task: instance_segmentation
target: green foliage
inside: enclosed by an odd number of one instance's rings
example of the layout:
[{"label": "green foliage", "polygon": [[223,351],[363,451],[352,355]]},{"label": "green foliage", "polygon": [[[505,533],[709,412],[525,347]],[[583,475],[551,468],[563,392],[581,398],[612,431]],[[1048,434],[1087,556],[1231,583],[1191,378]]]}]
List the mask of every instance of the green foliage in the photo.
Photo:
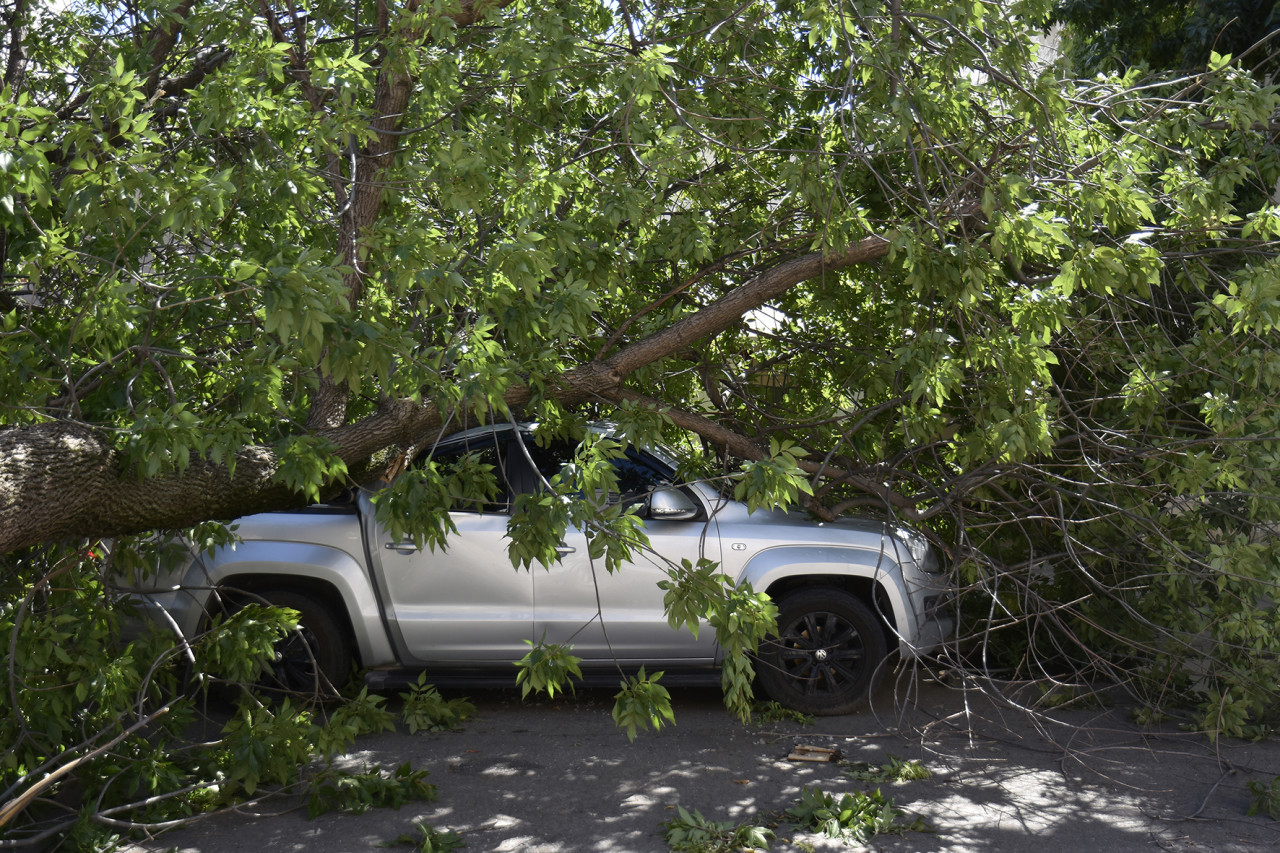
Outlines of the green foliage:
[{"label": "green foliage", "polygon": [[405,845],[411,846],[419,853],[447,853],[467,846],[460,835],[451,831],[441,831],[431,826],[417,823],[418,835],[402,834],[393,841],[379,843],[379,847],[391,847]]},{"label": "green foliage", "polygon": [[521,689],[522,697],[526,697],[531,693],[546,693],[553,698],[558,690],[563,691],[566,685],[572,690],[574,678],[581,679],[580,659],[570,653],[570,647],[560,644],[547,644],[544,639],[536,643],[526,641],[532,648],[516,665],[518,669],[516,680]]},{"label": "green foliage", "polygon": [[879,766],[863,763],[855,763],[846,770],[846,774],[855,781],[879,784],[891,782],[905,782],[931,778],[932,772],[918,760],[905,760],[889,755],[889,762]]},{"label": "green foliage", "polygon": [[475,706],[466,699],[458,697],[446,700],[433,685],[427,683],[424,672],[408,692],[399,694],[403,701],[402,718],[408,727],[411,734],[421,731],[437,732],[456,729],[475,714]]},{"label": "green foliage", "polygon": [[[125,644],[121,634],[122,607],[104,606],[100,549],[66,547],[43,549],[0,559],[0,570],[7,581],[0,604],[0,627],[12,651],[7,657],[7,688],[0,692],[0,787],[5,805],[20,793],[39,790],[47,799],[72,782],[100,787],[119,772],[135,771],[127,783],[103,791],[106,806],[123,804],[147,790],[166,790],[184,777],[181,764],[165,754],[165,745],[179,739],[183,727],[192,720],[190,708],[168,700],[178,685],[177,654],[163,638],[147,636]],[[35,802],[9,826],[10,838],[22,838],[25,818],[34,815],[49,819],[44,799]],[[79,772],[60,781],[59,768],[77,759]],[[95,756],[91,751],[122,737],[122,747]],[[83,825],[75,832],[85,834],[92,829]]]},{"label": "green foliage", "polygon": [[334,454],[335,447],[326,439],[314,436],[294,436],[286,440],[279,454],[280,464],[275,476],[291,488],[304,494],[309,501],[320,500],[320,484],[343,480],[347,473],[345,462]]},{"label": "green foliage", "polygon": [[924,827],[919,820],[903,824],[899,819],[904,814],[883,797],[878,789],[870,793],[854,792],[837,798],[819,788],[802,787],[800,801],[785,813],[803,827],[831,838],[842,839],[863,843],[878,834],[919,831]]},{"label": "green foliage", "polygon": [[629,503],[622,502],[616,469],[611,462],[624,458],[626,446],[615,438],[590,434],[579,446],[574,460],[559,473],[556,479],[564,494],[581,496],[583,500],[570,502],[570,521],[587,532],[589,555],[594,564],[598,560],[609,574],[618,571],[638,547],[647,543],[638,511],[639,505],[633,501]]},{"label": "green foliage", "polygon": [[658,683],[664,673],[658,672],[648,677],[643,666],[637,674],[624,679],[621,690],[615,697],[615,703],[612,715],[615,723],[624,730],[629,740],[634,741],[638,730],[652,728],[656,731],[666,724],[674,722],[674,714],[671,705],[669,692]]},{"label": "green foliage", "polygon": [[383,707],[386,701],[384,697],[369,694],[367,688],[361,688],[358,694],[342,702],[329,713],[325,724],[314,739],[314,748],[323,758],[331,760],[336,756],[349,750],[360,735],[391,731],[395,728],[393,715]]},{"label": "green foliage", "polygon": [[[395,806],[432,793],[422,771],[343,773],[329,763],[363,735],[394,727],[383,698],[361,693],[330,708],[298,706],[292,698],[273,698],[268,704],[253,695],[253,685],[273,644],[294,621],[296,613],[249,604],[217,623],[187,651],[168,634],[138,631],[129,607],[117,600],[103,581],[104,563],[140,564],[164,551],[162,543],[117,541],[113,546],[46,548],[3,559],[0,567],[8,581],[0,608],[0,627],[15,651],[8,663],[12,689],[0,691],[0,734],[7,745],[0,757],[0,786],[6,806],[24,794],[39,793],[6,828],[10,840],[53,829],[67,849],[109,849],[116,831],[91,818],[97,808],[140,827],[166,824],[284,790],[308,793],[311,809]],[[212,700],[200,685],[217,680],[245,679],[230,717],[219,727],[200,715]],[[60,802],[82,790],[96,790],[94,806],[69,817]],[[189,740],[194,729],[214,733]]]},{"label": "green foliage", "polygon": [[[180,16],[150,4],[17,4],[0,55],[0,412],[0,536],[87,502],[71,533],[51,526],[23,543],[132,532],[311,500],[385,473],[385,460],[422,454],[443,428],[530,416],[561,425],[615,416],[623,435],[677,439],[674,423],[698,425],[708,446],[681,450],[690,470],[714,460],[728,488],[756,512],[803,503],[833,515],[860,508],[918,523],[952,558],[967,638],[948,664],[1121,683],[1156,714],[1181,715],[1211,734],[1255,734],[1270,725],[1279,685],[1280,363],[1275,350],[1279,94],[1266,80],[1270,55],[1235,42],[1274,28],[1245,4],[1012,1],[639,6],[576,1],[491,8],[479,28],[388,5],[386,32],[351,33],[351,7],[314,6],[307,26],[257,4],[194,5]],[[190,718],[179,674],[252,681],[289,616],[246,606],[186,650],[160,637],[125,640],[95,564],[70,550],[40,548],[6,556],[0,621],[15,650],[2,733],[7,789],[82,743],[104,744],[143,719],[162,729]],[[564,474],[521,501],[509,532],[514,566],[552,565],[565,530],[584,531],[592,559],[611,572],[645,543],[635,511],[606,501],[614,442],[590,440]],[[235,729],[224,759],[169,759],[164,735],[77,765],[76,784],[105,805],[146,800],[152,791],[257,789],[289,774]],[[770,604],[702,563],[675,568],[666,595],[673,625],[711,624],[726,654],[726,702],[741,717],[750,713],[751,651],[770,628]],[[420,547],[447,547],[451,509],[487,509],[500,484],[478,457],[446,470],[422,461],[378,505],[381,521]],[[1084,81],[1039,55],[1038,30],[1056,6],[1095,57]],[[578,667],[568,650],[537,648],[517,672],[524,691],[559,689]],[[316,722],[297,707],[261,728],[291,759],[306,755]],[[665,719],[654,689],[623,690],[631,722]],[[1113,56],[1193,69],[1192,77],[1133,70],[1107,77]],[[177,794],[137,812],[172,817],[194,802]],[[32,426],[58,435],[57,453],[34,454]],[[152,488],[184,486],[171,501],[131,498]],[[1195,55],[1163,62],[1157,40]],[[157,555],[109,557],[149,570]]]},{"label": "green foliage", "polygon": [[755,703],[752,709],[752,718],[761,723],[784,722],[790,722],[805,726],[812,726],[816,719],[811,715],[784,706],[774,701]]},{"label": "green foliage", "polygon": [[744,850],[766,850],[775,834],[768,828],[751,824],[737,824],[713,821],[706,818],[696,809],[691,812],[677,804],[678,816],[662,824],[664,828],[664,839],[673,853],[732,853]]},{"label": "green foliage", "polygon": [[399,766],[389,773],[379,768],[374,768],[358,773],[332,769],[328,769],[309,779],[308,812],[311,818],[330,811],[340,811],[350,813],[362,813],[372,808],[390,808],[397,809],[410,802],[429,802],[436,799],[436,787],[425,781],[429,771],[413,769],[408,763]]},{"label": "green foliage", "polygon": [[224,725],[224,741],[221,752],[216,759],[221,783],[219,787],[224,803],[232,801],[241,794],[253,796],[261,785],[282,786],[297,780],[300,768],[310,759],[312,748],[311,738],[315,731],[311,712],[296,709],[287,697],[277,710],[243,699],[235,715]]},{"label": "green foliage", "polygon": [[730,577],[718,571],[718,564],[701,558],[696,565],[687,560],[669,571],[670,579],[658,582],[664,591],[664,605],[672,628],[685,627],[696,635],[702,620],[713,626],[722,653],[721,678],[726,707],[745,723],[751,719],[753,697],[752,686],[755,675],[753,656],[762,640],[776,632],[777,609],[767,595],[755,592],[748,583],[736,585]]},{"label": "green foliage", "polygon": [[564,540],[566,531],[570,523],[570,503],[558,493],[529,493],[518,496],[507,532],[511,541],[508,550],[513,566],[529,569],[535,561],[545,567],[549,567],[557,561],[556,549]]},{"label": "green foliage", "polygon": [[274,658],[276,644],[297,627],[298,613],[292,610],[249,603],[225,617],[219,615],[214,617],[209,629],[193,647],[202,670],[216,677],[235,682],[252,682],[257,680]]},{"label": "green foliage", "polygon": [[777,632],[776,624],[777,608],[766,594],[753,592],[749,583],[730,587],[726,585],[722,598],[713,599],[711,612],[707,613],[707,620],[715,629],[722,656],[721,665],[721,684],[724,694],[726,707],[744,722],[749,721],[753,698],[752,687],[755,676],[754,655],[762,641],[768,636]]},{"label": "green foliage", "polygon": [[1246,813],[1250,816],[1265,814],[1273,820],[1280,820],[1280,777],[1275,777],[1269,784],[1256,780],[1249,780],[1248,789],[1253,798]]},{"label": "green foliage", "polygon": [[485,506],[492,501],[496,488],[493,466],[484,463],[474,453],[462,456],[446,469],[431,459],[402,473],[373,497],[377,518],[391,537],[400,540],[411,539],[416,547],[443,548],[450,533],[456,533],[456,528],[447,512],[450,507],[468,508]]},{"label": "green foliage", "polygon": [[665,839],[671,850],[692,853],[727,853],[731,851],[765,849],[775,836],[772,830],[759,824],[790,820],[804,830],[849,843],[864,844],[877,834],[924,831],[926,825],[919,819],[904,823],[900,819],[904,813],[897,809],[876,790],[869,794],[858,792],[836,797],[819,789],[805,786],[801,791],[800,800],[791,808],[767,821],[760,819],[739,824],[711,821],[696,810],[690,811],[677,804],[678,817],[663,823]]},{"label": "green foliage", "polygon": [[[1139,65],[1147,68],[1192,71],[1205,66],[1216,52],[1242,54],[1280,25],[1274,4],[1249,0],[1218,0],[1210,4],[1193,0],[1151,0],[1139,6],[1117,0],[1058,0],[1054,5],[1054,19],[1068,25],[1066,44],[1071,55],[1089,73],[1130,65]],[[1267,51],[1255,51],[1250,64],[1265,64]]]},{"label": "green foliage", "polygon": [[734,491],[735,500],[745,502],[751,511],[763,508],[774,508],[785,509],[799,501],[801,494],[812,495],[812,489],[807,478],[797,465],[797,460],[807,453],[789,441],[779,442],[771,438],[768,458],[760,461],[746,461],[741,465],[742,477],[736,480]]}]

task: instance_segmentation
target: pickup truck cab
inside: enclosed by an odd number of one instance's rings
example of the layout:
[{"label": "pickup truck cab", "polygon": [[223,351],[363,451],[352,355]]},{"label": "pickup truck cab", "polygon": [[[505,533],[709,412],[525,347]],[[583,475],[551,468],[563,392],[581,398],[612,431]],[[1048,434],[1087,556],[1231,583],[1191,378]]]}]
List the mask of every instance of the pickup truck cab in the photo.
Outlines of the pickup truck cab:
[{"label": "pickup truck cab", "polygon": [[437,683],[511,678],[531,639],[571,645],[587,678],[642,666],[668,671],[668,679],[718,680],[715,632],[671,628],[664,612],[662,582],[683,559],[713,561],[735,582],[769,594],[779,608],[778,636],[761,645],[757,661],[760,685],[774,700],[816,715],[848,713],[865,698],[875,672],[892,649],[914,656],[935,648],[952,624],[939,607],[945,593],[937,559],[922,535],[898,525],[863,518],[821,523],[795,512],[749,510],[704,482],[677,483],[674,465],[662,451],[630,449],[615,465],[623,495],[637,496],[650,547],[616,573],[608,573],[589,555],[585,533],[571,527],[557,549],[559,560],[548,568],[513,569],[504,539],[516,495],[534,490],[572,456],[569,445],[537,446],[526,427],[496,424],[451,436],[432,450],[437,462],[463,453],[478,454],[499,473],[500,493],[492,502],[450,512],[456,529],[443,548],[423,549],[392,536],[376,521],[371,490],[361,489],[348,501],[241,518],[235,531],[242,541],[190,560],[130,591],[158,621],[189,639],[197,636],[220,606],[253,598],[296,609],[305,646],[282,647],[278,664],[286,679],[301,684],[320,675],[340,685],[357,665],[373,689],[398,686],[424,672]]}]

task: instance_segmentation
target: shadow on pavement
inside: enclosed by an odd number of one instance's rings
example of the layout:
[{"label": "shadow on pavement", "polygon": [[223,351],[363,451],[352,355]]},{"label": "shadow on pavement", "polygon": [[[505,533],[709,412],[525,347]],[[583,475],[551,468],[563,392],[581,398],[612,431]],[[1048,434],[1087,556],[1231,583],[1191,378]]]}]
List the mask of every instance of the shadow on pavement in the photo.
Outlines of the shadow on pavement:
[{"label": "shadow on pavement", "polygon": [[[588,690],[560,701],[520,702],[514,690],[466,690],[479,712],[459,733],[409,735],[403,732],[364,738],[344,761],[357,770],[370,763],[393,767],[406,762],[430,770],[440,798],[401,809],[307,819],[302,809],[264,817],[223,814],[127,850],[227,853],[234,851],[373,851],[423,822],[461,834],[469,851],[519,851],[523,853],[666,853],[661,824],[675,816],[676,803],[714,820],[746,821],[793,806],[803,786],[817,786],[834,794],[878,787],[849,777],[848,762],[886,763],[891,757],[920,760],[934,774],[927,780],[879,785],[883,794],[911,816],[924,819],[931,831],[877,836],[862,849],[893,851],[1080,851],[1084,850],[1255,851],[1280,847],[1280,825],[1265,817],[1246,817],[1249,779],[1268,783],[1280,773],[1280,741],[1210,743],[1202,735],[1139,728],[1120,710],[1068,710],[1035,716],[986,698],[981,692],[903,678],[878,690],[872,710],[846,717],[820,718],[810,727],[788,722],[744,726],[726,714],[714,689],[672,688],[677,724],[659,733],[642,733],[633,744],[611,722],[612,691]],[[846,844],[782,826],[771,851],[849,850]],[[800,744],[839,749],[841,763],[802,763],[786,758]]]}]

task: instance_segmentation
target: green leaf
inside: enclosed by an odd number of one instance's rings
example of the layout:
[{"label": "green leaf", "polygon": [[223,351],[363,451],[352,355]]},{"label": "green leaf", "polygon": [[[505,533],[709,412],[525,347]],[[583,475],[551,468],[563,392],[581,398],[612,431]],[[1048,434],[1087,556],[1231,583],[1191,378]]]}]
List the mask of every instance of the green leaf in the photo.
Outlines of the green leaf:
[{"label": "green leaf", "polygon": [[642,666],[637,675],[624,679],[621,691],[615,695],[613,718],[616,725],[625,731],[629,740],[634,741],[639,730],[649,728],[656,730],[669,723],[674,723],[674,716],[668,691],[658,683],[662,676],[662,672],[655,673],[651,676],[647,676]]}]

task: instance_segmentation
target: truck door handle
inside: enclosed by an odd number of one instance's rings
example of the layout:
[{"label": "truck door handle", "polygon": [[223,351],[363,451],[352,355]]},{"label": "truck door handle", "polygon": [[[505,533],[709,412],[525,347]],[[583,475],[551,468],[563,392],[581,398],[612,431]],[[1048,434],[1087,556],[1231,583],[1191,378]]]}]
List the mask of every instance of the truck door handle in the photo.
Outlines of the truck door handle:
[{"label": "truck door handle", "polygon": [[395,542],[387,542],[384,547],[389,550],[404,554],[415,552],[417,548],[413,542],[409,540]]}]

